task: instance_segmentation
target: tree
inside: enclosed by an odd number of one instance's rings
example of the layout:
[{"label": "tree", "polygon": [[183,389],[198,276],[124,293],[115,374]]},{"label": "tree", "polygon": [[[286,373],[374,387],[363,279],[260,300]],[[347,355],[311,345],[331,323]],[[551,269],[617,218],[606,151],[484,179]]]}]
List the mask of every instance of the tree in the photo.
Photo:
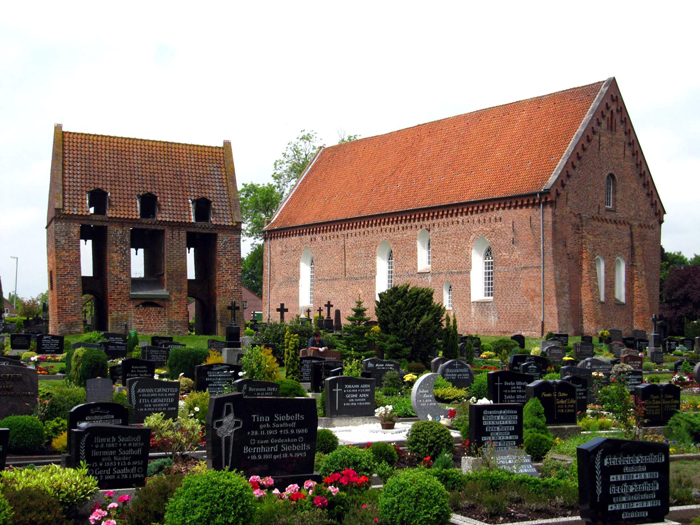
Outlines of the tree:
[{"label": "tree", "polygon": [[313,158],[319,148],[323,146],[319,141],[318,135],[314,131],[308,132],[303,129],[295,141],[289,142],[285,150],[282,154],[282,158],[275,161],[272,177],[279,193],[284,196],[298,179]]},{"label": "tree", "polygon": [[258,296],[262,296],[263,288],[263,266],[264,244],[254,244],[252,249],[243,261],[242,268],[242,284],[249,290]]},{"label": "tree", "polygon": [[365,324],[371,319],[365,315],[367,308],[363,306],[363,301],[358,298],[354,307],[352,308],[353,314],[346,318],[349,323],[343,326],[343,337],[340,342],[342,349],[352,353],[353,357],[357,355],[363,358],[370,357],[367,353],[367,349],[369,341],[366,336],[371,328]]},{"label": "tree", "polygon": [[664,302],[660,306],[660,313],[669,323],[670,332],[674,334],[683,334],[684,320],[695,320],[700,319],[700,266],[686,266],[681,268],[671,268],[664,289]]},{"label": "tree", "polygon": [[457,328],[456,313],[453,316],[453,320],[451,323],[449,314],[446,315],[445,327],[443,333],[443,357],[447,359],[457,359],[459,356],[459,340]]},{"label": "tree", "polygon": [[416,287],[410,288],[409,283],[399,286],[393,287],[379,294],[379,299],[376,303],[375,313],[377,317],[379,326],[383,333],[388,335],[385,350],[389,358],[405,358],[428,365],[430,351],[436,347],[442,332],[445,308],[442,304],[434,302],[432,289]]},{"label": "tree", "polygon": [[265,225],[265,220],[271,218],[277,209],[282,199],[282,195],[273,183],[262,184],[250,183],[244,183],[239,195],[242,216],[244,225],[243,230],[244,235],[257,241],[262,241],[263,237],[262,231]]}]

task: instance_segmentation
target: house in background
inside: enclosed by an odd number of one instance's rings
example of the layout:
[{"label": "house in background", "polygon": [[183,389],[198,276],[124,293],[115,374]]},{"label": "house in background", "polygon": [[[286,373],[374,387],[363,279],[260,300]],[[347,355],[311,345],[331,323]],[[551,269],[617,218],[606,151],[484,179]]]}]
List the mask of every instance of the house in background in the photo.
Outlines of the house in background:
[{"label": "house in background", "polygon": [[346,315],[359,296],[368,308],[368,315],[373,315],[375,298],[393,285],[405,283],[430,288],[451,314],[456,314],[460,333],[542,335],[548,331],[590,335],[604,328],[651,330],[651,315],[658,311],[661,226],[665,212],[615,79],[436,121],[381,135],[320,149],[264,231],[263,319],[277,319],[276,308],[282,302],[293,314],[316,309],[329,300]]}]

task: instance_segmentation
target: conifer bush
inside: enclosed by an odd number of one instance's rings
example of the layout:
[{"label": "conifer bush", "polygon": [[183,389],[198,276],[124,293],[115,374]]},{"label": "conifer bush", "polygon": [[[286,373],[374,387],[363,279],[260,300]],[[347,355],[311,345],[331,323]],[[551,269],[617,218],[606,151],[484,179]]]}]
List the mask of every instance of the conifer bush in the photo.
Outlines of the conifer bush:
[{"label": "conifer bush", "polygon": [[408,433],[406,443],[407,447],[411,453],[416,455],[420,458],[429,457],[436,457],[440,454],[447,451],[451,453],[454,445],[454,440],[449,429],[438,421],[418,421],[412,425]]},{"label": "conifer bush", "polygon": [[169,371],[169,377],[176,379],[182,374],[192,380],[195,380],[195,367],[205,362],[209,356],[208,349],[179,347],[171,348],[169,357],[167,363]]},{"label": "conifer bush", "polygon": [[0,428],[8,428],[10,432],[8,444],[8,449],[10,453],[19,454],[25,454],[34,452],[39,447],[43,444],[45,440],[44,427],[41,421],[36,417],[27,415],[21,416],[8,416],[0,422]]},{"label": "conifer bush", "polygon": [[425,469],[406,469],[395,474],[388,480],[379,499],[378,511],[381,522],[386,525],[443,525],[449,522],[451,512],[448,503],[449,494],[442,484]]}]

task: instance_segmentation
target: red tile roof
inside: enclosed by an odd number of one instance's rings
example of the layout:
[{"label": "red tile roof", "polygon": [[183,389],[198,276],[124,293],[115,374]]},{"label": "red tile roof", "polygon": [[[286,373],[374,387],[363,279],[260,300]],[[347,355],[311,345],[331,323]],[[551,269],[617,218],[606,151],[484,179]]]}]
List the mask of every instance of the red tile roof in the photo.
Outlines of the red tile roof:
[{"label": "red tile roof", "polygon": [[440,120],[385,134],[325,148],[321,151],[274,218],[268,230],[392,212],[525,194],[543,190],[579,129],[604,83],[598,83]]},{"label": "red tile roof", "polygon": [[89,215],[86,202],[86,192],[99,188],[109,193],[109,205],[107,217],[115,218],[138,219],[137,195],[149,192],[158,197],[159,208],[158,221],[193,222],[189,199],[205,197],[212,201],[214,224],[232,225],[238,212],[232,208],[229,190],[224,147],[204,146],[70,132],[63,132],[63,214]]}]

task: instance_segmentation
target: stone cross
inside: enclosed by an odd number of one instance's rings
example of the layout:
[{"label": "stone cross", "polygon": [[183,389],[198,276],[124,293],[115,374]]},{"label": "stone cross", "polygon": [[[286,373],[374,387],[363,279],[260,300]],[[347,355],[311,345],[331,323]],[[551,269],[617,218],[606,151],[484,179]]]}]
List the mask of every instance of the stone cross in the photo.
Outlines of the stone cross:
[{"label": "stone cross", "polygon": [[341,385],[337,385],[335,389],[332,390],[332,392],[335,392],[336,396],[336,411],[338,411],[339,407],[339,393],[343,391],[342,387],[341,389],[340,386]]},{"label": "stone cross", "polygon": [[657,314],[653,314],[652,319],[653,327],[653,331],[654,333],[658,333],[657,330],[657,323],[658,319],[656,315]]},{"label": "stone cross", "polygon": [[307,318],[311,319],[311,310],[309,307],[306,311]]},{"label": "stone cross", "polygon": [[242,420],[234,418],[233,403],[226,403],[224,406],[224,414],[222,418],[213,422],[213,427],[222,441],[222,458],[224,467],[231,467],[232,456],[233,452],[233,437],[236,430],[242,427]]},{"label": "stone cross", "polygon": [[318,314],[320,318],[322,315],[322,309],[323,311],[322,307],[319,307],[318,310]]},{"label": "stone cross", "polygon": [[230,306],[226,308],[231,311],[231,321],[230,326],[236,326],[235,313],[237,311],[241,309],[238,305],[237,307],[236,301],[232,301]]},{"label": "stone cross", "polygon": [[331,309],[334,305],[329,301],[323,306],[327,308],[327,317],[330,318],[331,316]]},{"label": "stone cross", "polygon": [[502,384],[499,377],[496,382],[495,385],[497,388],[497,399],[500,401],[498,402],[502,402],[500,388]]},{"label": "stone cross", "polygon": [[284,314],[289,311],[289,309],[285,307],[284,303],[280,303],[280,307],[275,310],[280,313],[280,322],[284,322]]}]

